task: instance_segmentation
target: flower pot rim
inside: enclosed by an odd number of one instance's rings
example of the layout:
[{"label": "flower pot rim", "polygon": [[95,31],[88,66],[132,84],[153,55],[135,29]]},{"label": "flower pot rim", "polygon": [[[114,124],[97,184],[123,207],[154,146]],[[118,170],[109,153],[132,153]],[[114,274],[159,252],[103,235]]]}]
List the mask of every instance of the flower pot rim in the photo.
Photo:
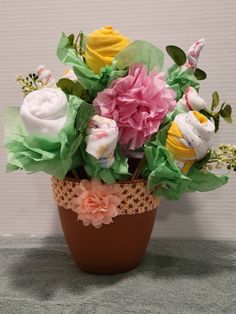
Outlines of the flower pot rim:
[{"label": "flower pot rim", "polygon": [[[118,184],[122,185],[129,184],[145,182],[146,184],[147,180],[145,179],[133,179],[135,180],[130,180],[118,182],[112,183],[110,184]],[[61,180],[66,181],[76,182],[78,183],[82,181],[84,179],[78,179],[74,177],[69,177],[67,176],[63,179]],[[87,180],[91,180],[92,178],[91,179],[87,179]]]},{"label": "flower pot rim", "polygon": [[[120,183],[121,191],[122,195],[123,195],[121,204],[121,215],[129,214],[142,213],[153,209],[159,206],[159,197],[155,197],[147,188],[145,179],[138,179],[136,180],[128,181]],[[79,180],[75,178],[71,178],[67,177],[63,180],[52,176],[52,189],[55,201],[60,206],[66,209],[71,209],[71,200],[77,197],[77,193],[74,188],[80,184]]]}]

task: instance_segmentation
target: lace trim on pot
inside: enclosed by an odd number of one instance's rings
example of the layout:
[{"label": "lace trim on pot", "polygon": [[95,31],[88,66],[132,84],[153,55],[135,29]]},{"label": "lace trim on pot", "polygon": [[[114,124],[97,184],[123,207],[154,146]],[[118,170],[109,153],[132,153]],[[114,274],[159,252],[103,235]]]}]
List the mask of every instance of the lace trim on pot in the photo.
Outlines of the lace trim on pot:
[{"label": "lace trim on pot", "polygon": [[[147,211],[153,210],[159,206],[159,198],[154,197],[151,193],[147,191],[146,186],[146,180],[141,179],[128,182],[120,183],[123,198],[119,207],[119,215],[143,213]],[[71,180],[63,180],[53,177],[52,178],[52,188],[54,199],[58,205],[66,209],[71,209],[71,200],[75,198],[77,194],[75,194],[72,189],[79,185],[79,181]]]}]

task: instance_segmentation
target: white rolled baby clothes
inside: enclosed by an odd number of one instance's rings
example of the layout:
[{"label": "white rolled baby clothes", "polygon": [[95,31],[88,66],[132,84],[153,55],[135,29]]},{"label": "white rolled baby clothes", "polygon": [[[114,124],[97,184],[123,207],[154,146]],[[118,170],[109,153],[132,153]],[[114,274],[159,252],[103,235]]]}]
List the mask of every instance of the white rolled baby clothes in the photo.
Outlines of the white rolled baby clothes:
[{"label": "white rolled baby clothes", "polygon": [[98,160],[101,165],[105,168],[109,168],[115,162],[114,152],[117,145],[118,139],[118,128],[116,123],[114,120],[96,115],[90,120],[87,131],[86,144],[87,144],[86,151],[91,155]]},{"label": "white rolled baby clothes", "polygon": [[25,97],[20,109],[21,118],[29,134],[56,135],[63,127],[66,121],[67,116],[68,104],[67,98],[65,94],[61,89],[57,88],[42,88],[42,89],[34,91],[30,93]]}]

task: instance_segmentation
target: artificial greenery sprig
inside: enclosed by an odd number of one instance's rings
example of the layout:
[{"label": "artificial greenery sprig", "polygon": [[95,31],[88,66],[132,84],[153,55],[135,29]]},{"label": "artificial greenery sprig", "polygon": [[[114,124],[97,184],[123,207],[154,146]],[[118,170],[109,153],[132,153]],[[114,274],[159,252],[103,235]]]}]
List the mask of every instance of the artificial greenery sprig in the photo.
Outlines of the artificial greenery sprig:
[{"label": "artificial greenery sprig", "polygon": [[229,170],[232,169],[236,172],[236,145],[225,144],[221,144],[217,150],[212,150],[210,154],[209,158],[207,162],[204,166],[203,168],[207,170],[219,169],[226,168]]},{"label": "artificial greenery sprig", "polygon": [[[220,118],[222,118],[228,123],[232,123],[232,116],[231,118],[232,110],[231,105],[224,103],[226,102],[223,103],[220,105],[220,101],[218,92],[216,90],[212,95],[212,100],[211,109],[209,110],[205,109],[200,112],[205,115],[207,118],[212,119],[214,120],[215,126],[215,132],[217,132],[219,128],[220,120]],[[220,106],[220,109],[217,111],[215,111],[216,108]]]},{"label": "artificial greenery sprig", "polygon": [[43,82],[39,80],[39,77],[34,73],[30,73],[26,76],[20,74],[16,76],[16,80],[17,84],[21,85],[21,88],[24,96],[28,95],[31,92],[40,89],[44,86]]},{"label": "artificial greenery sprig", "polygon": [[30,73],[26,76],[22,75],[23,74],[19,74],[16,76],[16,80],[17,84],[21,85],[21,89],[24,95],[25,96],[34,91],[38,89],[39,89],[39,87],[37,83],[38,77],[35,73]]},{"label": "artificial greenery sprig", "polygon": [[[167,47],[166,45],[166,50],[169,56],[170,56],[177,66],[181,67],[182,66],[186,63],[187,59],[187,57],[184,51],[180,48],[176,46],[172,45],[168,45]],[[196,68],[194,72],[194,76],[198,79],[196,80],[205,80],[207,76],[207,74],[202,70],[198,68]]]},{"label": "artificial greenery sprig", "polygon": [[83,32],[81,30],[75,39],[75,34],[70,34],[68,37],[69,42],[72,48],[73,47],[75,49],[78,55],[82,56],[82,57],[85,62],[84,55],[85,55],[84,44],[85,36]]}]

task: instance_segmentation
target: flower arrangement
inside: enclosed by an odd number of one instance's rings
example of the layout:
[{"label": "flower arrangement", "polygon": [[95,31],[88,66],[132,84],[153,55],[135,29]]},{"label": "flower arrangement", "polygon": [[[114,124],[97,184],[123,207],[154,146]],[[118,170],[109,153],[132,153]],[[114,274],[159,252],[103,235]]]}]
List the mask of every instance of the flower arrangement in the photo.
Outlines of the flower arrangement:
[{"label": "flower arrangement", "polygon": [[182,49],[172,45],[166,47],[167,52],[174,62],[165,75],[162,71],[165,56],[160,49],[145,41],[128,39],[110,26],[107,26],[88,34],[80,32],[77,37],[73,34],[67,35],[63,33],[57,48],[57,56],[68,68],[59,80],[55,80],[50,70],[41,65],[32,73],[27,76],[18,75],[16,81],[21,86],[24,97],[21,107],[8,107],[6,115],[5,145],[8,151],[7,171],[22,169],[31,173],[42,171],[59,179],[74,177],[81,182],[74,189],[74,197],[69,205],[86,227],[90,224],[97,228],[109,223],[118,215],[122,197],[120,183],[140,179],[146,179],[146,189],[156,197],[164,196],[169,199],[178,199],[182,193],[198,191],[209,191],[220,187],[228,181],[227,175],[216,175],[215,169],[223,168],[236,170],[236,146],[223,144],[217,149],[212,148],[211,141],[221,125],[221,120],[231,123],[231,105],[224,103],[220,104],[218,92],[213,92],[211,108],[199,94],[200,81],[206,78],[206,73],[198,68],[198,59],[204,44],[203,38],[194,43],[186,54]]}]

